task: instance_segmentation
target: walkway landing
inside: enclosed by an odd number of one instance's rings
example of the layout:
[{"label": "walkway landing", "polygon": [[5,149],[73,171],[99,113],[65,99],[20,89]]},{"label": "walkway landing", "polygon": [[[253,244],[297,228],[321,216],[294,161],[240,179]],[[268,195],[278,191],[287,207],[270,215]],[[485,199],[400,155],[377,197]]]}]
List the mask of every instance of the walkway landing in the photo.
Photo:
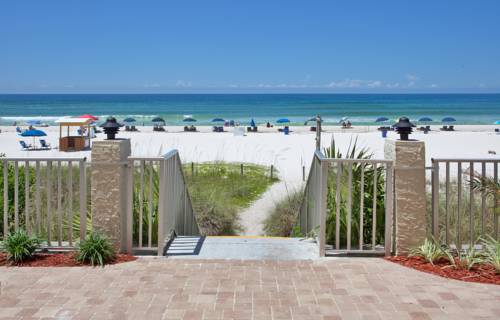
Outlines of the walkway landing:
[{"label": "walkway landing", "polygon": [[167,252],[167,258],[222,259],[259,260],[302,260],[317,259],[319,255],[317,245],[309,240],[294,238],[251,237],[246,237],[176,237]]}]

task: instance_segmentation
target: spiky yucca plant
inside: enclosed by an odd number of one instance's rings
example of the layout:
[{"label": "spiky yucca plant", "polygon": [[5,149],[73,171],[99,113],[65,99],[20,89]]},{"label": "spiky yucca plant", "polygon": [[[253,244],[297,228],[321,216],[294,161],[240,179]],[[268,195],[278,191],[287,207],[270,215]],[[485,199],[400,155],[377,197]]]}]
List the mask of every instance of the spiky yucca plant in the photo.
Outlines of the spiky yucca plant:
[{"label": "spiky yucca plant", "polygon": [[428,262],[432,264],[441,258],[447,256],[446,251],[441,248],[434,240],[430,239],[425,239],[424,243],[416,248],[412,249],[410,252],[410,256],[416,256],[424,258]]},{"label": "spiky yucca plant", "polygon": [[32,258],[36,249],[39,245],[39,241],[38,238],[30,236],[27,232],[22,229],[18,230],[18,231],[8,234],[1,247],[7,252],[7,259],[15,263],[21,263]]},{"label": "spiky yucca plant", "polygon": [[497,240],[490,236],[488,236],[481,241],[483,248],[483,261],[493,266],[498,274],[500,274],[500,241]]},{"label": "spiky yucca plant", "polygon": [[115,259],[116,255],[115,249],[108,239],[96,232],[92,232],[92,233],[88,235],[84,241],[80,243],[76,257],[76,260],[80,263],[87,263],[93,266],[103,266],[108,263]]}]

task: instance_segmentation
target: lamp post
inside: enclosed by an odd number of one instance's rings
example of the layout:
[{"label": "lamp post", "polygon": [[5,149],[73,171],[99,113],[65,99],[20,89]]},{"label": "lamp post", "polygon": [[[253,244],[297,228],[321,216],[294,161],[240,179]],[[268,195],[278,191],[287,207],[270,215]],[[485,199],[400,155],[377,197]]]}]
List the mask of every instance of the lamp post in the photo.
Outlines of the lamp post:
[{"label": "lamp post", "polygon": [[118,132],[120,127],[124,126],[123,125],[117,122],[116,118],[112,117],[108,117],[110,118],[107,118],[106,122],[101,125],[100,127],[102,127],[104,132],[107,136],[107,140],[115,140],[115,136]]},{"label": "lamp post", "polygon": [[412,123],[410,121],[407,117],[401,117],[397,123],[393,125],[393,126],[397,132],[400,136],[400,140],[404,141],[408,141],[409,139],[409,134],[411,134],[413,130],[412,128],[416,126]]}]

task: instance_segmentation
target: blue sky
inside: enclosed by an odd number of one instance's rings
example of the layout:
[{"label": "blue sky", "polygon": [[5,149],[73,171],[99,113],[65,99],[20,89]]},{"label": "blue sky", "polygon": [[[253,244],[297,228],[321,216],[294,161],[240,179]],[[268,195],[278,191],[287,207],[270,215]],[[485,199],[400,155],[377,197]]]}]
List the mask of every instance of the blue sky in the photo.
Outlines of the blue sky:
[{"label": "blue sky", "polygon": [[0,5],[0,93],[143,92],[159,93],[208,92],[436,92],[500,92],[500,1],[437,1],[384,0],[348,1],[277,1],[271,0],[233,1],[166,1],[101,1],[55,1],[13,1],[1,0]]}]

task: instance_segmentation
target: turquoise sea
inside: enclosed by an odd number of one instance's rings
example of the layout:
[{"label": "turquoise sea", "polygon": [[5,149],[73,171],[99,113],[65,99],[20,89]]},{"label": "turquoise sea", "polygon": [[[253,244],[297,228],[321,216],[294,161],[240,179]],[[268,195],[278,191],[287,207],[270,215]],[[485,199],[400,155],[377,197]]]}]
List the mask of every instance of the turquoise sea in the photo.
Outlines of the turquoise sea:
[{"label": "turquoise sea", "polygon": [[446,116],[452,116],[457,120],[457,124],[491,124],[500,119],[500,94],[42,94],[1,94],[0,99],[0,124],[11,124],[15,121],[20,122],[30,119],[39,119],[49,124],[59,117],[66,116],[74,116],[88,113],[102,117],[113,115],[120,120],[129,116],[133,117],[140,123],[151,124],[151,118],[158,116],[163,117],[169,125],[182,124],[183,115],[191,115],[198,120],[198,124],[210,124],[212,119],[218,117],[247,124],[253,117],[257,123],[274,122],[279,118],[287,117],[294,124],[303,124],[305,120],[318,114],[322,116],[327,124],[338,123],[342,117],[348,117],[355,124],[373,124],[377,117],[384,116],[393,119],[403,116],[407,116],[414,121],[423,116],[430,116],[436,123]]}]

